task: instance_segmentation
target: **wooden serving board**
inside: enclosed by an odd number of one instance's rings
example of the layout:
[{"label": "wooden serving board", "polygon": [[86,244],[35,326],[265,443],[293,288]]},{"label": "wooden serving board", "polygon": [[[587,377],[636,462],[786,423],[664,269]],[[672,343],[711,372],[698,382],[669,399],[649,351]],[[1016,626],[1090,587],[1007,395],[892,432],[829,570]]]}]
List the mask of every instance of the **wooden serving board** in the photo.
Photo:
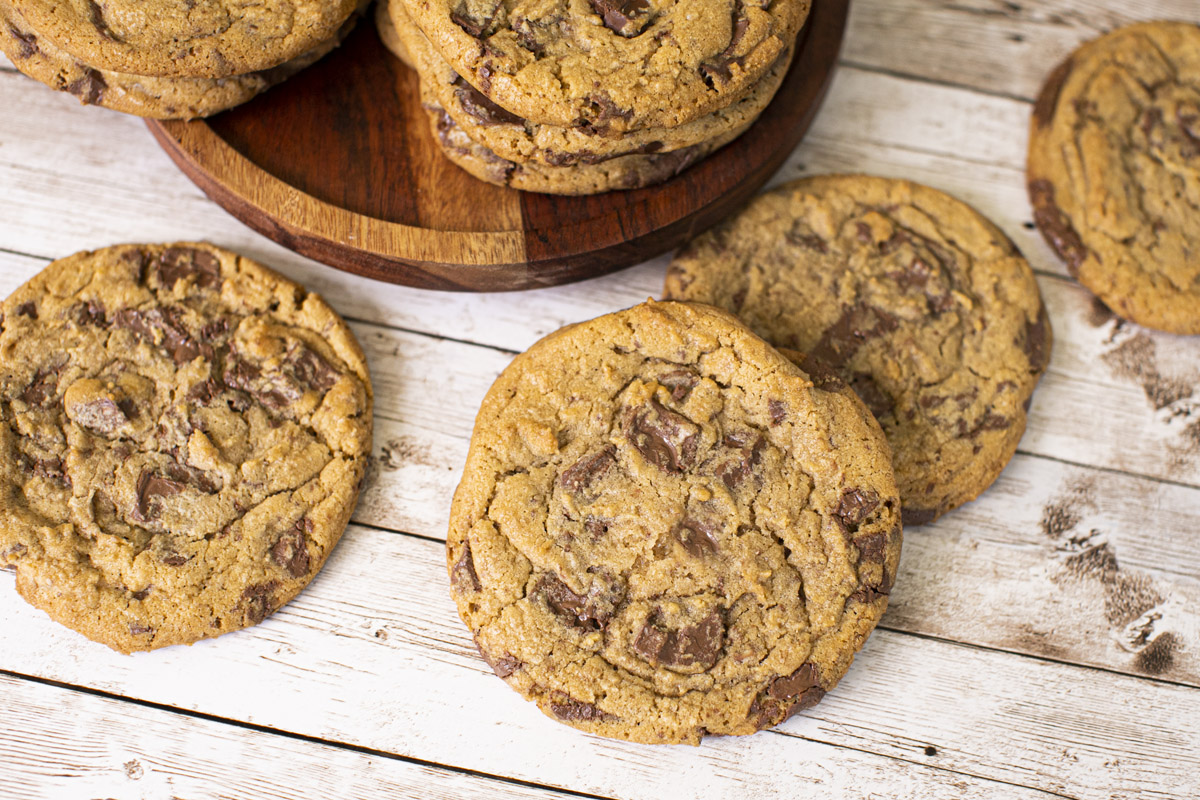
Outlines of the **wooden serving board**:
[{"label": "wooden serving board", "polygon": [[813,118],[831,78],[846,22],[850,0],[814,0],[812,13],[800,37],[792,67],[773,102],[747,134],[661,186],[585,197],[565,197],[522,192],[481,182],[453,165],[440,151],[420,103],[417,76],[383,48],[371,24],[364,22],[333,55],[251,102],[207,120],[190,122],[147,121],[152,133],[178,166],[210,197],[249,226],[286,247],[334,267],[381,280],[424,288],[467,291],[502,291],[554,285],[587,278],[635,264],[677,246],[740,207],[768,179],[799,142]]}]

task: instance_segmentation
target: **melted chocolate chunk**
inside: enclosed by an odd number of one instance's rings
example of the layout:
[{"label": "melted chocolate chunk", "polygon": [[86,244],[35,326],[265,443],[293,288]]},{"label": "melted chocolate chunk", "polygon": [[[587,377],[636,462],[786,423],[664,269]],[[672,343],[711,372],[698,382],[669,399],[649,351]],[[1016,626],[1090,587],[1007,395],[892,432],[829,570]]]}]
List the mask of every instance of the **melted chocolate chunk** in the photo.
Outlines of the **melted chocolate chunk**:
[{"label": "melted chocolate chunk", "polygon": [[576,594],[554,574],[544,574],[538,583],[537,590],[543,597],[551,611],[570,626],[584,630],[601,630],[607,625],[624,596],[624,587],[615,581],[607,582],[601,581],[585,595]]},{"label": "melted chocolate chunk", "polygon": [[[1006,417],[988,411],[974,428],[967,433],[965,437],[973,439],[979,436],[983,431],[992,430],[1001,430],[1006,429],[1011,426],[1012,421]],[[964,424],[960,419],[960,424]]]},{"label": "melted chocolate chunk", "polygon": [[592,483],[603,475],[615,462],[615,448],[611,445],[607,445],[600,451],[583,457],[561,474],[559,480],[560,485],[572,493],[579,494],[589,487]]},{"label": "melted chocolate chunk", "polygon": [[594,11],[603,18],[604,25],[611,30],[628,39],[641,33],[651,17],[647,13],[650,7],[647,0],[589,0]]},{"label": "melted chocolate chunk", "polygon": [[83,104],[97,104],[102,101],[107,85],[100,73],[96,69],[87,68],[83,76],[68,84],[66,90],[77,97]]},{"label": "melted chocolate chunk", "polygon": [[736,451],[736,457],[722,462],[717,466],[715,473],[729,489],[734,490],[754,474],[754,469],[760,461],[765,441],[760,434],[746,432],[741,432],[728,435],[723,442],[724,447]]},{"label": "melted chocolate chunk", "polygon": [[1055,202],[1055,188],[1048,180],[1037,179],[1029,182],[1028,189],[1034,212],[1034,219],[1044,238],[1063,260],[1072,276],[1077,276],[1079,268],[1088,257],[1089,252],[1067,216]]},{"label": "melted chocolate chunk", "polygon": [[490,28],[500,6],[500,0],[491,0],[486,3],[474,3],[464,0],[451,12],[450,19],[472,37],[478,38]]},{"label": "melted chocolate chunk", "polygon": [[1025,335],[1023,348],[1029,360],[1031,370],[1039,373],[1045,370],[1048,365],[1049,358],[1048,337],[1048,317],[1044,305],[1040,305],[1038,315],[1033,323],[1026,322]]},{"label": "melted chocolate chunk", "polygon": [[872,376],[866,373],[854,373],[849,382],[852,389],[868,408],[877,420],[881,419],[893,411],[893,401],[878,385]]},{"label": "melted chocolate chunk", "polygon": [[30,384],[23,390],[19,396],[22,401],[33,406],[43,406],[47,400],[56,397],[60,366],[50,368],[39,368],[35,374]]},{"label": "melted chocolate chunk", "polygon": [[1073,70],[1073,60],[1069,58],[1051,73],[1042,91],[1036,101],[1033,112],[1034,120],[1039,127],[1044,128],[1051,122],[1055,114],[1063,86]]},{"label": "melted chocolate chunk", "polygon": [[728,83],[732,78],[731,66],[736,65],[740,66],[743,62],[743,57],[733,57],[733,53],[743,37],[749,25],[742,0],[737,0],[732,10],[732,20],[731,39],[726,48],[711,61],[705,63],[700,66],[699,70],[711,87],[716,83]]},{"label": "melted chocolate chunk", "polygon": [[24,59],[31,57],[39,52],[35,34],[23,32],[10,24],[8,27],[10,35],[20,42],[19,49],[16,57]]},{"label": "melted chocolate chunk", "polygon": [[214,288],[221,284],[220,261],[209,252],[190,248],[169,248],[162,253],[153,266],[160,282],[163,286],[172,287],[177,281],[195,275],[196,285],[205,288]]},{"label": "melted chocolate chunk", "polygon": [[140,339],[166,350],[177,365],[188,363],[199,357],[211,360],[214,354],[212,347],[206,343],[197,341],[191,334],[182,320],[182,313],[174,307],[151,308],[145,311],[129,308],[118,310],[113,317],[113,325],[128,329]]},{"label": "melted chocolate chunk", "polygon": [[670,390],[672,399],[678,402],[684,401],[699,381],[699,376],[690,370],[679,369],[658,377],[659,383]]},{"label": "melted chocolate chunk", "polygon": [[479,592],[482,587],[475,569],[469,542],[464,545],[462,554],[451,570],[451,578],[453,585],[462,590],[468,589],[474,592]]},{"label": "melted chocolate chunk", "polygon": [[673,536],[688,554],[695,558],[702,559],[713,557],[718,553],[719,547],[715,527],[709,523],[691,518],[685,518],[672,532]]},{"label": "melted chocolate chunk", "polygon": [[119,404],[109,397],[101,397],[85,403],[77,404],[71,408],[71,418],[80,425],[94,431],[101,433],[111,433],[129,421],[129,411],[136,412],[136,408],[128,399]]},{"label": "melted chocolate chunk", "polygon": [[657,618],[652,618],[640,631],[633,645],[635,652],[644,660],[654,666],[665,666],[669,668],[684,668],[701,667],[706,672],[716,664],[724,643],[725,627],[719,614],[713,611],[697,624],[684,627],[678,630],[671,630],[661,625]]},{"label": "melted chocolate chunk", "polygon": [[648,461],[665,472],[681,472],[689,468],[695,463],[699,434],[699,429],[685,417],[661,405],[657,400],[651,399],[647,405],[628,412],[625,427],[625,434],[635,449]]},{"label": "melted chocolate chunk", "polygon": [[880,504],[880,497],[875,491],[853,488],[843,490],[841,500],[835,514],[839,519],[843,527],[850,532],[856,531],[859,525],[871,515]]},{"label": "melted chocolate chunk", "polygon": [[303,386],[308,386],[320,391],[327,391],[335,385],[340,375],[326,360],[314,351],[305,347],[300,347],[289,362],[291,366],[291,375]]},{"label": "melted chocolate chunk", "polygon": [[293,578],[300,578],[308,574],[310,567],[310,558],[307,547],[307,535],[312,533],[313,525],[312,521],[306,518],[302,518],[290,529],[282,534],[271,549],[271,557],[276,564],[286,569]]},{"label": "melted chocolate chunk", "polygon": [[109,28],[104,18],[102,7],[94,0],[87,0],[87,4],[89,9],[89,20],[103,38],[119,44],[122,40]]},{"label": "melted chocolate chunk", "polygon": [[810,353],[813,358],[831,365],[836,368],[844,365],[850,360],[861,346],[870,340],[896,330],[899,322],[892,315],[878,308],[860,302],[844,310],[840,318],[825,331]]},{"label": "melted chocolate chunk", "polygon": [[596,721],[608,719],[609,715],[605,713],[592,704],[577,700],[562,692],[556,691],[551,694],[550,708],[552,712],[558,719],[569,722],[582,721]]},{"label": "melted chocolate chunk", "polygon": [[819,677],[815,664],[807,662],[790,675],[776,677],[771,681],[766,690],[766,694],[773,699],[781,700],[793,698],[818,685]]},{"label": "melted chocolate chunk", "polygon": [[147,469],[139,475],[136,488],[137,498],[135,506],[130,515],[137,522],[147,522],[158,519],[160,513],[159,498],[170,497],[181,493],[190,487],[200,493],[211,494],[217,491],[218,487],[201,471],[175,463],[168,463],[163,469],[163,474]]},{"label": "melted chocolate chunk", "polygon": [[38,477],[56,482],[61,485],[68,487],[72,486],[70,478],[66,473],[64,463],[61,458],[53,457],[42,459],[37,459],[21,454],[20,458],[22,466]]},{"label": "melted chocolate chunk", "polygon": [[70,312],[70,316],[77,324],[103,327],[107,326],[106,313],[104,307],[95,301],[88,301],[73,306]]},{"label": "melted chocolate chunk", "polygon": [[28,301],[17,306],[14,312],[18,315],[22,315],[34,320],[38,320],[38,314],[36,304],[34,301]]},{"label": "melted chocolate chunk", "polygon": [[144,600],[151,593],[151,586],[148,586],[140,590],[131,593],[130,595],[132,599],[140,601]]},{"label": "melted chocolate chunk", "polygon": [[461,77],[457,77],[454,82],[456,96],[463,109],[481,124],[486,125],[495,125],[506,124],[523,126],[524,122],[520,117],[506,110],[494,102]]},{"label": "melted chocolate chunk", "polygon": [[226,386],[245,391],[265,407],[277,411],[285,408],[302,397],[307,390],[326,391],[335,385],[340,375],[324,358],[303,345],[297,345],[288,352],[283,366],[278,371],[266,372],[232,352],[227,360],[223,380]]},{"label": "melted chocolate chunk", "polygon": [[242,603],[244,607],[246,616],[252,624],[258,624],[275,610],[274,593],[280,584],[273,580],[268,582],[250,586],[245,589],[241,596]]},{"label": "melted chocolate chunk", "polygon": [[884,559],[884,554],[887,537],[880,532],[855,537],[852,541],[859,552],[859,562],[881,563]]},{"label": "melted chocolate chunk", "polygon": [[819,678],[814,664],[810,662],[803,665],[795,672],[788,676],[781,676],[774,678],[752,704],[750,710],[750,717],[759,730],[777,725],[799,711],[809,708],[817,704],[825,694],[825,690],[818,685]]},{"label": "melted chocolate chunk", "polygon": [[476,645],[481,655],[493,670],[497,676],[503,679],[508,677],[525,665],[521,661],[510,654],[506,654],[498,659],[493,658],[479,646],[477,641]]}]

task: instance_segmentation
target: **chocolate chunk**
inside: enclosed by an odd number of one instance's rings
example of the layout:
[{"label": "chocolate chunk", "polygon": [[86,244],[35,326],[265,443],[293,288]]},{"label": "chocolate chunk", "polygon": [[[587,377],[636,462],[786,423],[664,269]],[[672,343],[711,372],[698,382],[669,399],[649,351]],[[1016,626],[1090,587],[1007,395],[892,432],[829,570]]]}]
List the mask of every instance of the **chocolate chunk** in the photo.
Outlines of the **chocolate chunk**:
[{"label": "chocolate chunk", "polygon": [[577,121],[578,126],[591,129],[598,134],[605,134],[610,127],[608,123],[614,119],[628,120],[632,118],[632,110],[623,108],[617,105],[607,94],[601,92],[589,96],[584,119]]},{"label": "chocolate chunk", "polygon": [[785,239],[791,244],[822,254],[828,254],[828,246],[825,240],[815,234],[803,232],[795,227],[785,235]]},{"label": "chocolate chunk", "polygon": [[717,466],[715,473],[729,489],[736,489],[741,483],[754,475],[754,467],[758,465],[765,442],[760,434],[744,432],[728,435],[723,442],[724,447],[736,451],[735,458],[723,461]]},{"label": "chocolate chunk", "polygon": [[973,439],[979,436],[983,431],[990,430],[1003,430],[1008,428],[1012,425],[1012,421],[1006,417],[988,411],[976,425],[966,436]]},{"label": "chocolate chunk", "polygon": [[69,488],[72,484],[70,478],[65,471],[65,465],[61,458],[57,457],[41,458],[33,458],[22,453],[19,458],[23,468],[31,472],[37,477],[53,481]]},{"label": "chocolate chunk", "polygon": [[562,619],[570,626],[584,630],[601,630],[608,624],[624,596],[624,586],[614,581],[600,581],[585,595],[579,595],[573,591],[555,575],[547,573],[539,580],[536,590],[542,595],[551,611]]},{"label": "chocolate chunk", "polygon": [[679,369],[658,377],[659,383],[671,390],[671,398],[677,402],[683,402],[699,381],[699,376],[690,370]]},{"label": "chocolate chunk", "polygon": [[716,555],[719,549],[715,527],[709,523],[691,518],[686,518],[672,531],[672,535],[689,555],[699,559],[705,559]]},{"label": "chocolate chunk", "polygon": [[137,498],[135,506],[130,515],[136,522],[147,522],[158,519],[161,510],[156,499],[177,495],[190,488],[205,494],[212,494],[219,488],[201,471],[172,462],[164,466],[162,475],[150,469],[143,470],[138,479],[136,488]]},{"label": "chocolate chunk", "polygon": [[782,400],[772,399],[768,401],[768,413],[771,425],[776,426],[786,419],[787,413],[786,405]]},{"label": "chocolate chunk", "polygon": [[38,53],[39,49],[36,44],[37,40],[34,34],[21,31],[11,24],[8,27],[11,36],[15,38],[20,43],[17,57],[24,59],[29,58]]},{"label": "chocolate chunk", "polygon": [[859,562],[881,563],[884,559],[884,553],[887,537],[880,532],[855,537],[851,540],[859,551]]},{"label": "chocolate chunk", "polygon": [[489,0],[485,2],[472,2],[468,0],[464,0],[450,13],[451,20],[471,36],[477,38],[489,29],[501,4],[500,0]]},{"label": "chocolate chunk", "polygon": [[642,32],[649,20],[648,11],[650,7],[647,0],[589,0],[594,11],[603,18],[604,25],[618,34],[627,38],[633,37]]},{"label": "chocolate chunk", "polygon": [[151,586],[148,586],[140,590],[130,593],[131,598],[138,601],[144,600],[151,593]]},{"label": "chocolate chunk", "polygon": [[110,28],[104,18],[102,7],[94,0],[87,0],[87,4],[89,8],[89,20],[103,38],[115,43],[119,43],[122,41]]},{"label": "chocolate chunk", "polygon": [[128,399],[120,405],[110,397],[100,397],[85,403],[80,403],[70,407],[70,418],[85,428],[101,433],[110,433],[116,430],[128,422],[129,418],[125,409],[137,410]]},{"label": "chocolate chunk", "polygon": [[825,331],[809,355],[836,368],[844,365],[851,359],[860,347],[871,339],[890,333],[898,328],[898,321],[890,314],[878,308],[860,302],[844,310],[839,319]]},{"label": "chocolate chunk", "polygon": [[697,624],[684,627],[678,630],[669,630],[653,619],[642,628],[633,645],[633,649],[641,658],[654,666],[662,665],[671,668],[682,668],[701,667],[705,672],[716,664],[724,642],[725,627],[719,614],[713,611]]},{"label": "chocolate chunk", "polygon": [[751,705],[749,716],[759,730],[777,725],[796,713],[815,705],[825,696],[825,690],[818,685],[819,678],[815,665],[809,661],[789,676],[780,676],[773,679]]},{"label": "chocolate chunk", "polygon": [[191,248],[169,248],[162,253],[153,265],[161,285],[172,288],[177,281],[195,275],[196,285],[205,288],[212,288],[220,285],[221,279],[220,262],[214,255],[208,252]]},{"label": "chocolate chunk", "polygon": [[844,489],[841,499],[835,513],[842,525],[847,531],[854,532],[862,522],[868,518],[880,504],[879,494],[871,490],[864,490],[857,488]]},{"label": "chocolate chunk", "polygon": [[647,405],[628,412],[624,431],[634,448],[648,461],[663,471],[672,472],[681,472],[691,467],[695,461],[699,435],[699,429],[686,418],[660,404],[657,400],[651,399]]},{"label": "chocolate chunk", "polygon": [[506,654],[498,659],[494,658],[481,647],[479,646],[477,641],[476,645],[481,655],[499,678],[507,678],[523,666],[523,662],[510,654]]},{"label": "chocolate chunk", "polygon": [[1023,348],[1028,358],[1031,370],[1039,373],[1045,370],[1049,361],[1048,334],[1048,317],[1044,305],[1040,305],[1037,317],[1033,323],[1026,322],[1025,335]]},{"label": "chocolate chunk", "polygon": [[451,571],[451,579],[454,586],[461,590],[468,589],[474,592],[479,592],[482,587],[474,567],[473,558],[469,542],[464,545],[462,554],[455,563]]},{"label": "chocolate chunk", "polygon": [[22,315],[30,318],[34,320],[38,320],[38,314],[36,304],[34,301],[27,301],[19,305],[18,305],[14,312],[18,315]]},{"label": "chocolate chunk", "polygon": [[584,522],[584,529],[587,531],[593,542],[599,541],[608,532],[609,526],[608,522],[602,519],[589,515]]},{"label": "chocolate chunk", "polygon": [[556,691],[551,694],[550,710],[558,719],[569,722],[582,721],[598,721],[608,719],[609,715],[602,711],[592,704],[577,700],[562,692]]},{"label": "chocolate chunk", "polygon": [[742,0],[737,0],[732,10],[732,18],[731,39],[725,49],[712,60],[701,65],[699,70],[711,87],[716,83],[728,83],[732,78],[731,66],[736,65],[741,66],[744,57],[734,57],[733,54],[749,26]]},{"label": "chocolate chunk", "polygon": [[768,685],[766,691],[767,696],[779,700],[790,699],[819,684],[819,676],[815,664],[808,661],[788,676],[779,676],[773,679]]},{"label": "chocolate chunk", "polygon": [[926,524],[934,520],[940,515],[941,511],[937,509],[928,509],[914,508],[907,506],[902,506],[901,513],[903,526],[913,526]]},{"label": "chocolate chunk", "polygon": [[77,97],[83,104],[98,104],[103,98],[107,85],[103,78],[97,70],[88,67],[82,76],[66,86],[66,90]]},{"label": "chocolate chunk", "polygon": [[1033,112],[1033,118],[1038,126],[1044,128],[1051,122],[1055,114],[1062,89],[1073,68],[1073,60],[1069,58],[1051,73],[1036,101]]},{"label": "chocolate chunk", "polygon": [[33,406],[43,406],[50,399],[56,397],[60,366],[50,368],[39,368],[35,374],[30,384],[23,390],[19,396],[22,401]]},{"label": "chocolate chunk", "polygon": [[4,551],[0,551],[0,563],[6,563],[10,564],[25,553],[28,550],[27,546],[21,543],[16,543]]},{"label": "chocolate chunk", "polygon": [[241,596],[242,603],[245,608],[245,614],[252,624],[258,624],[275,610],[274,593],[280,584],[273,580],[268,582],[249,586],[243,592]]},{"label": "chocolate chunk", "polygon": [[142,623],[130,623],[129,628],[130,634],[135,636],[139,635],[154,634],[154,628]]},{"label": "chocolate chunk", "polygon": [[615,462],[615,448],[611,445],[606,445],[603,449],[595,453],[584,456],[560,475],[559,482],[562,487],[575,494],[581,493],[590,485],[604,474]]},{"label": "chocolate chunk", "polygon": [[486,125],[495,125],[506,124],[523,126],[525,122],[521,118],[498,105],[461,77],[457,77],[454,82],[456,96],[463,109],[481,124]]},{"label": "chocolate chunk", "polygon": [[900,270],[890,271],[887,274],[902,291],[909,291],[913,289],[924,289],[935,270],[924,260],[918,257],[912,260],[906,267]]},{"label": "chocolate chunk", "polygon": [[294,526],[283,533],[271,548],[271,557],[276,564],[286,569],[293,578],[300,578],[308,574],[310,567],[310,559],[307,547],[307,535],[312,533],[313,522],[307,518],[302,518],[296,522]]},{"label": "chocolate chunk", "polygon": [[222,392],[224,388],[221,382],[210,378],[202,382],[193,385],[189,390],[187,396],[188,400],[202,406],[206,406]]},{"label": "chocolate chunk", "polygon": [[1079,268],[1088,257],[1090,252],[1084,244],[1067,216],[1055,202],[1055,188],[1048,180],[1038,179],[1029,182],[1028,191],[1034,211],[1034,219],[1044,238],[1064,261],[1069,271],[1073,276],[1077,276]]},{"label": "chocolate chunk", "polygon": [[78,325],[91,325],[100,327],[104,327],[107,323],[105,310],[102,305],[94,301],[88,301],[73,306],[70,312],[70,316]]},{"label": "chocolate chunk", "polygon": [[311,387],[319,391],[326,391],[335,385],[340,375],[327,361],[313,350],[303,346],[290,355],[290,362],[292,374],[302,387],[306,386]]},{"label": "chocolate chunk", "polygon": [[181,319],[182,315],[178,309],[167,307],[161,309],[155,308],[144,311],[128,308],[117,311],[113,317],[113,325],[130,330],[142,340],[165,349],[177,365],[188,363],[200,356],[211,360],[214,354],[211,346],[194,339]]},{"label": "chocolate chunk", "polygon": [[169,552],[159,558],[160,562],[168,566],[177,567],[186,564],[189,559],[188,557],[178,553]]}]

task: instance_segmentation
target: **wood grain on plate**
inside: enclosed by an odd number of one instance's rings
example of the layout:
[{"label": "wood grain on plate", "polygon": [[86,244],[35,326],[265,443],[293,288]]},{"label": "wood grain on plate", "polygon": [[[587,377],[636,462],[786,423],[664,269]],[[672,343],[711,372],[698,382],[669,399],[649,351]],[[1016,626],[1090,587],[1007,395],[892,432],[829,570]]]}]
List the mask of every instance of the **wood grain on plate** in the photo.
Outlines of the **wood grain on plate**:
[{"label": "wood grain on plate", "polygon": [[148,123],[157,140],[191,179],[237,218],[288,248],[336,267],[382,280],[433,289],[493,291],[549,286],[602,274],[639,262],[677,246],[741,206],[777,169],[806,132],[833,74],[850,0],[815,0],[791,68],[772,104],[746,134],[663,185],[574,198],[528,193],[480,182],[449,162],[440,152],[420,103],[417,77],[382,47],[371,25],[362,24],[334,54],[281,86],[240,107],[205,121]]}]

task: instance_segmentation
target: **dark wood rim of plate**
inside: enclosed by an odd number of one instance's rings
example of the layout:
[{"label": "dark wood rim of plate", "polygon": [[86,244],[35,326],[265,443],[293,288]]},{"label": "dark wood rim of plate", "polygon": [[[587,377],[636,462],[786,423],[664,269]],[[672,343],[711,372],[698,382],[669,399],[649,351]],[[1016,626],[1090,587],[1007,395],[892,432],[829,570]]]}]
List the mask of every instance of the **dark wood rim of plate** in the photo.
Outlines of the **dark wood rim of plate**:
[{"label": "dark wood rim of plate", "polygon": [[416,76],[383,48],[371,24],[362,23],[335,53],[280,86],[237,108],[200,122],[146,121],[154,136],[182,171],[212,199],[247,225],[289,249],[339,269],[380,280],[422,288],[463,291],[504,291],[549,286],[593,277],[638,263],[678,246],[742,206],[774,173],[806,133],[833,75],[851,0],[813,0],[812,12],[799,38],[792,67],[773,101],[746,134],[664,184],[643,189],[577,197],[529,193],[483,183],[454,166],[439,151],[420,103]]}]

